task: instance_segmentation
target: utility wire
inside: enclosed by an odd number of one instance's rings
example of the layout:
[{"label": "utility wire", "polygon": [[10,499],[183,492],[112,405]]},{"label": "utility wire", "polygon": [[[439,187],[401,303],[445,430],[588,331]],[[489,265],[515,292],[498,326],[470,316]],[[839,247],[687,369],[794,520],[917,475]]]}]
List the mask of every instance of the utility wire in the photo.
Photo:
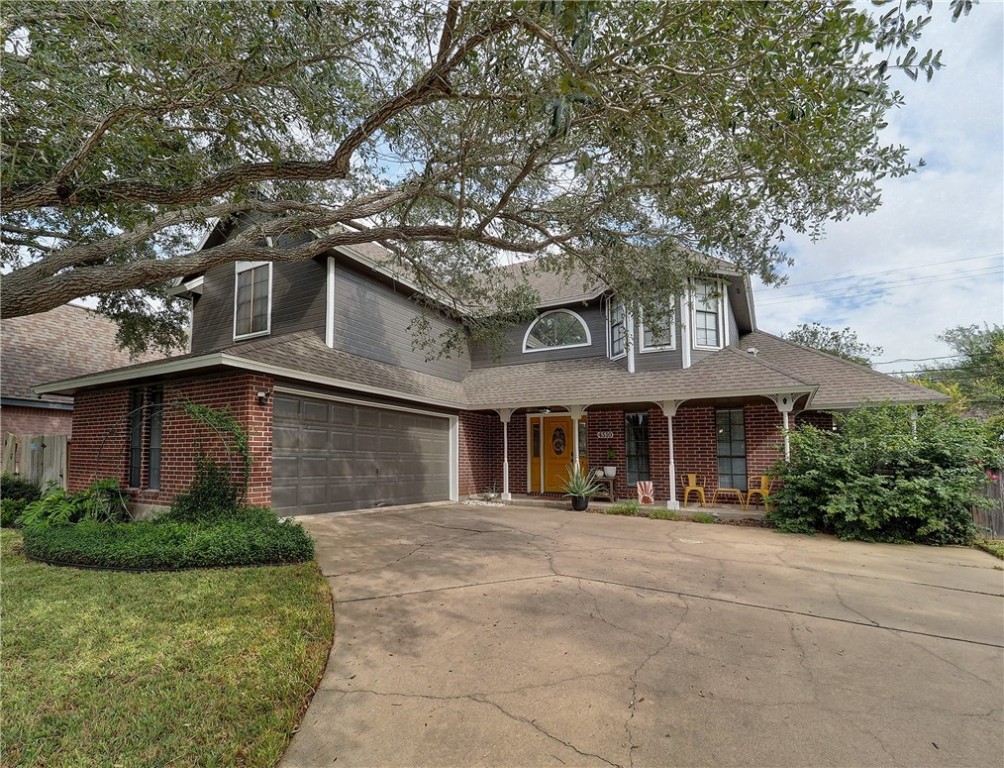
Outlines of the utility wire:
[{"label": "utility wire", "polygon": [[831,282],[835,279],[848,279],[889,274],[937,266],[991,258],[999,256],[1004,256],[1004,252],[976,256],[925,264],[921,264],[904,267],[864,273],[851,273],[818,280],[797,283],[785,284],[782,288],[798,287],[822,283]]}]

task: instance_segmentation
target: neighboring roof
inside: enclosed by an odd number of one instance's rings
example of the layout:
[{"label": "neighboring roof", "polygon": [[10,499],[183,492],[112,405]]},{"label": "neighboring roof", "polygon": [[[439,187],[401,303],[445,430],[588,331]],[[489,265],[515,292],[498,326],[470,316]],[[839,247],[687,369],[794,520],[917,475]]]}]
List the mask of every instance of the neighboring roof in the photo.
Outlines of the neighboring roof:
[{"label": "neighboring roof", "polygon": [[[0,329],[2,352],[0,359],[0,395],[5,400],[25,400],[24,406],[40,400],[31,387],[58,379],[69,379],[127,365],[131,362],[141,362],[163,359],[165,355],[159,352],[148,352],[134,360],[116,344],[117,324],[80,306],[68,304],[46,312],[4,320]],[[69,403],[73,399],[47,394],[41,401]]]},{"label": "neighboring roof", "polygon": [[757,358],[789,370],[797,370],[800,376],[818,383],[819,387],[810,407],[815,410],[838,410],[852,408],[864,403],[892,402],[919,405],[946,402],[950,399],[942,394],[918,385],[912,384],[869,368],[817,350],[799,345],[762,331],[757,331],[740,337],[740,349],[757,348]]}]

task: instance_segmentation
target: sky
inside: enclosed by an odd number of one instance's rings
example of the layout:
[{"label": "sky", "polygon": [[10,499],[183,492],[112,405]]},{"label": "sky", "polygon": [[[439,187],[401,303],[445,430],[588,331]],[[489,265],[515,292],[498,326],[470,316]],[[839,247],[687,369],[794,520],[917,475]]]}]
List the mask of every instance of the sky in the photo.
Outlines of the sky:
[{"label": "sky", "polygon": [[884,349],[873,358],[877,369],[886,372],[912,371],[919,367],[951,364],[951,348],[936,339],[945,329],[960,325],[1004,324],[1004,2],[983,2],[953,25],[947,2],[936,2],[919,49],[943,49],[943,67],[929,83],[922,74],[915,83],[899,72],[893,82],[904,95],[906,105],[890,113],[886,141],[909,146],[912,165],[922,157],[927,165],[908,177],[883,182],[883,206],[872,215],[829,224],[824,239],[814,243],[807,237],[793,235],[782,245],[796,263],[785,271],[789,282],[781,288],[753,284],[758,328],[780,335],[803,323],[817,322],[836,329],[851,328],[862,342]]}]

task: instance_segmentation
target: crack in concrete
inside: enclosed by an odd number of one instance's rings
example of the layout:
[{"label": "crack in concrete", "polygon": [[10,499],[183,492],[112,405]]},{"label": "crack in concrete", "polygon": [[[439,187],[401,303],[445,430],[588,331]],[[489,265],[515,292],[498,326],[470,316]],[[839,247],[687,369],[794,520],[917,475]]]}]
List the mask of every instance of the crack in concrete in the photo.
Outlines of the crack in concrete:
[{"label": "crack in concrete", "polygon": [[590,757],[595,758],[614,768],[624,768],[621,764],[613,762],[598,754],[583,751],[570,742],[564,740],[554,735],[538,724],[536,720],[531,720],[508,711],[500,705],[483,696],[477,695],[471,695],[469,700],[489,705],[514,721],[523,723],[530,726],[546,737],[572,750],[577,754],[583,757]]},{"label": "crack in concrete", "polygon": [[829,574],[831,578],[831,587],[838,602],[845,610],[859,617],[873,626],[878,627],[881,625],[862,613],[851,607],[845,602],[837,586],[836,579],[833,574]]},{"label": "crack in concrete", "polygon": [[945,658],[939,654],[908,637],[904,637],[903,640],[912,646],[929,655],[959,672],[965,674],[982,683],[993,688],[998,687],[995,683],[987,680],[977,675],[971,671]]}]

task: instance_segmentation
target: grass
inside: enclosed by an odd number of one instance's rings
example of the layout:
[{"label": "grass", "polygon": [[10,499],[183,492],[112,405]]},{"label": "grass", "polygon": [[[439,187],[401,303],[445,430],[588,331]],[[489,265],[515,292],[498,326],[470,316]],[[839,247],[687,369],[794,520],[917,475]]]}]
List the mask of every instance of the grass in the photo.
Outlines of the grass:
[{"label": "grass", "polygon": [[205,766],[273,766],[281,755],[322,672],[334,633],[329,588],[314,562],[277,567],[214,569],[142,574],[59,568],[27,561],[21,552],[21,533],[3,529],[0,660],[3,677],[3,708],[0,740],[4,766]]},{"label": "grass", "polygon": [[695,512],[690,514],[691,521],[703,524],[713,524],[717,523],[717,519],[713,514],[705,512]]},{"label": "grass", "polygon": [[984,539],[978,539],[974,542],[974,546],[991,554],[1004,561],[1004,541],[1000,540]]}]

